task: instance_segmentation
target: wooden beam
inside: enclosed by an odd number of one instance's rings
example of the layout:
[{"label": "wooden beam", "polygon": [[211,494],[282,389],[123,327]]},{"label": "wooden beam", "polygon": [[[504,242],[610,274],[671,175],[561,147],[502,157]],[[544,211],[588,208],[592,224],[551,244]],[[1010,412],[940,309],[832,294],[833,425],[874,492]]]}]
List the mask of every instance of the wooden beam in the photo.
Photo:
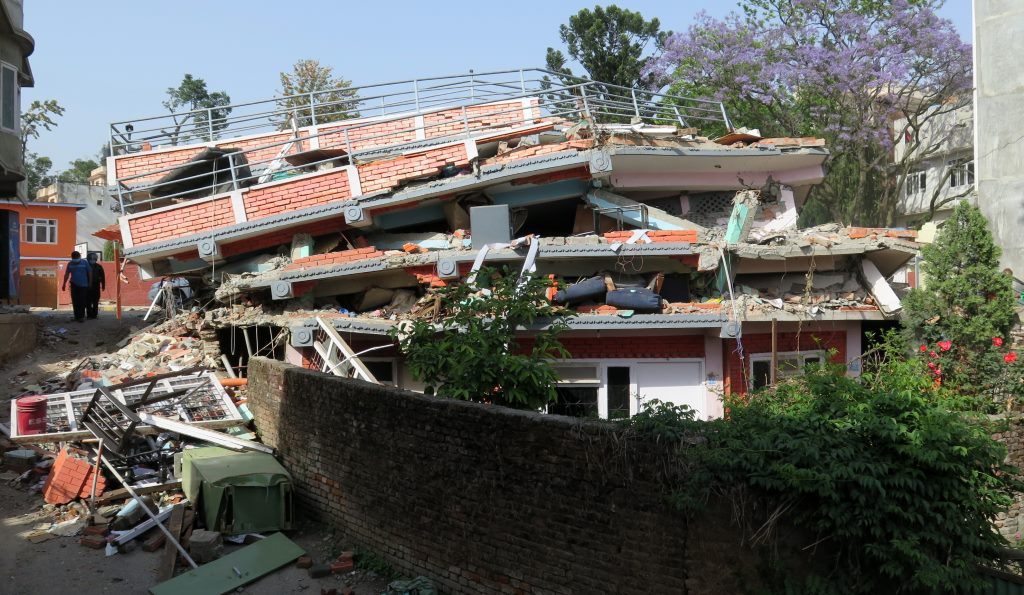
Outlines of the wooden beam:
[{"label": "wooden beam", "polygon": [[[161,561],[157,571],[157,578],[158,582],[163,582],[173,577],[176,565],[178,553],[177,547],[171,542],[166,542],[162,554]],[[186,503],[179,503],[172,509],[170,518],[168,524],[168,530],[175,539],[178,539],[181,533],[184,517]]]},{"label": "wooden beam", "polygon": [[[181,488],[181,480],[161,484],[136,488],[134,490],[136,494],[143,495],[179,489]],[[130,493],[124,487],[106,492],[101,496],[97,498],[96,505],[103,505],[118,500],[126,499],[131,497]]]}]

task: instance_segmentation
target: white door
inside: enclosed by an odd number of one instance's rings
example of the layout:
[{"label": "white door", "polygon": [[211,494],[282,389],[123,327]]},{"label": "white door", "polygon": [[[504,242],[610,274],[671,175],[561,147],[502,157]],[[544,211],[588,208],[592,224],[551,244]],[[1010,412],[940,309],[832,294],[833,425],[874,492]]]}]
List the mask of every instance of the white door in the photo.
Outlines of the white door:
[{"label": "white door", "polygon": [[686,405],[695,411],[697,419],[704,419],[706,415],[706,390],[702,383],[703,374],[701,362],[660,362],[658,363],[639,363],[632,366],[636,373],[637,396],[641,406],[655,399],[677,405]]}]

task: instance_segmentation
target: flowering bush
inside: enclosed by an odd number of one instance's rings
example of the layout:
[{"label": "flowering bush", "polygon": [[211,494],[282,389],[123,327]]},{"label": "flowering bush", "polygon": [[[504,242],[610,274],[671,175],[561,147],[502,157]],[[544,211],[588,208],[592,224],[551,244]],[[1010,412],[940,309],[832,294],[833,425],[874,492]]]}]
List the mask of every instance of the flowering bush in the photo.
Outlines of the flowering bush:
[{"label": "flowering bush", "polygon": [[997,336],[991,338],[991,348],[981,352],[964,348],[948,340],[937,341],[933,347],[926,344],[919,345],[917,352],[918,359],[932,378],[934,387],[943,386],[963,396],[969,397],[975,402],[975,406],[982,411],[993,412],[1000,409],[1020,409],[1024,395],[1024,360],[1019,361],[1017,352],[1009,348],[1003,338]]}]

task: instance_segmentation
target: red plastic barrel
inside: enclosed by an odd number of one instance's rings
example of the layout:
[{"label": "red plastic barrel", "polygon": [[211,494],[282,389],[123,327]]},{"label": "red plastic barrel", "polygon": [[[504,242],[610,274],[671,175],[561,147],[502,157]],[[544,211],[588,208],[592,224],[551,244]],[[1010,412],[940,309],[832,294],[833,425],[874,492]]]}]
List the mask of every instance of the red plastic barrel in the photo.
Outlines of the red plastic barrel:
[{"label": "red plastic barrel", "polygon": [[41,434],[46,432],[47,404],[46,396],[37,396],[18,397],[16,404],[18,435],[24,435]]}]

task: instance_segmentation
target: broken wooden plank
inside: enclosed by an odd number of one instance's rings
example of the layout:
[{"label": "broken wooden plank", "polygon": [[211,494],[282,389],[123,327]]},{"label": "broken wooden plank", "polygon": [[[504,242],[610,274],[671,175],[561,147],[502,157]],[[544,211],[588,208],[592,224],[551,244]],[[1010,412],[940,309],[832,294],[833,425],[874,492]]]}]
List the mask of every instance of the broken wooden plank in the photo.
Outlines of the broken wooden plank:
[{"label": "broken wooden plank", "polygon": [[[160,564],[157,571],[157,579],[160,583],[166,581],[173,577],[177,559],[178,551],[174,544],[167,542],[164,547]],[[171,535],[176,539],[180,536],[184,519],[185,507],[185,503],[178,503],[172,510],[168,525],[168,529]]]},{"label": "broken wooden plank", "polygon": [[184,573],[148,589],[152,595],[190,595],[198,593],[227,593],[253,581],[293,561],[304,554],[304,550],[281,533],[274,533],[268,537],[225,556]]},{"label": "broken wooden plank", "polygon": [[[167,491],[181,489],[181,480],[175,481],[149,486],[134,488],[135,493],[139,495],[144,495]],[[102,505],[119,500],[126,499],[131,497],[130,493],[125,488],[121,488],[109,491],[97,498],[97,505]]]}]

